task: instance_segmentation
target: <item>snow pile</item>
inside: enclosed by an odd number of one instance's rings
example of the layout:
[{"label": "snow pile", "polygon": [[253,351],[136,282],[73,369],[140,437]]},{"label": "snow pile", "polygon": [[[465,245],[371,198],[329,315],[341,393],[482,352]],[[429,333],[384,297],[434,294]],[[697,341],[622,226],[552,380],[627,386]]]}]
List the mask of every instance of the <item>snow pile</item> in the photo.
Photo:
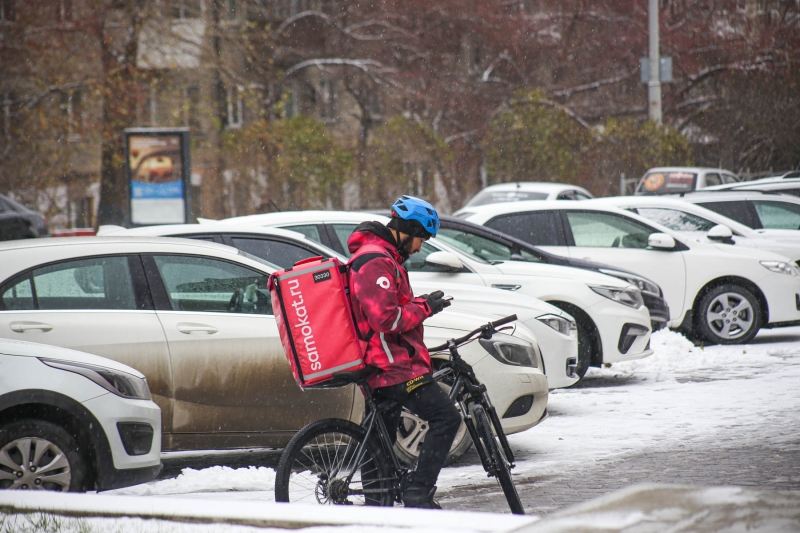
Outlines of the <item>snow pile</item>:
[{"label": "snow pile", "polygon": [[269,468],[253,466],[235,469],[223,466],[216,466],[200,470],[189,468],[183,469],[181,474],[175,478],[161,481],[157,481],[109,492],[109,494],[126,495],[177,495],[181,494],[234,491],[270,491],[274,490],[275,471]]}]

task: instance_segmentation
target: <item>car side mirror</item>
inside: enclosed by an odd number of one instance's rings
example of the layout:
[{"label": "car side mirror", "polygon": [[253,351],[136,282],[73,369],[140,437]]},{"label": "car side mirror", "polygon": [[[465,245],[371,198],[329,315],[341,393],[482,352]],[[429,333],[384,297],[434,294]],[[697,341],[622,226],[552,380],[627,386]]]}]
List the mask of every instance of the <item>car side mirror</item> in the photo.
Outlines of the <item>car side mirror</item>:
[{"label": "car side mirror", "polygon": [[720,224],[713,227],[708,231],[707,235],[708,239],[713,241],[720,242],[727,244],[734,244],[732,230],[728,227],[724,225]]},{"label": "car side mirror", "polygon": [[676,248],[676,243],[675,239],[671,236],[663,233],[654,233],[648,236],[648,246],[652,248],[664,250],[668,250]]},{"label": "car side mirror", "polygon": [[462,271],[463,265],[457,256],[449,252],[443,251],[437,251],[429,254],[425,259],[425,264],[436,267],[445,271],[454,272]]}]

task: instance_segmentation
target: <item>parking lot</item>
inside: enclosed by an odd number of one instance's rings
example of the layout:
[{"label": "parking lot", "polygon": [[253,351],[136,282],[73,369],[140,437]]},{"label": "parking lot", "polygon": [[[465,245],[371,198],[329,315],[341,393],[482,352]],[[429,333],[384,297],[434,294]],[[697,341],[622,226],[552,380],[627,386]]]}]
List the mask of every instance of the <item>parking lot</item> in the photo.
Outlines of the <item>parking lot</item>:
[{"label": "parking lot", "polygon": [[[669,483],[716,486],[731,485],[786,491],[800,491],[800,441],[795,430],[800,416],[800,327],[779,330],[763,330],[752,345],[696,347],[674,332],[658,332],[653,339],[654,355],[641,361],[615,364],[610,368],[592,369],[578,386],[551,392],[548,419],[535,428],[509,438],[517,455],[515,480],[527,513],[542,516],[640,482]],[[272,501],[273,472],[269,467],[275,456],[268,449],[238,453],[165,455],[169,478],[114,492],[118,494],[171,496]],[[470,453],[454,466],[443,471],[439,485],[440,501],[446,509],[508,513],[507,505],[495,481],[487,479],[475,455]],[[178,476],[181,466],[190,468]],[[261,468],[244,466],[254,462]]]}]

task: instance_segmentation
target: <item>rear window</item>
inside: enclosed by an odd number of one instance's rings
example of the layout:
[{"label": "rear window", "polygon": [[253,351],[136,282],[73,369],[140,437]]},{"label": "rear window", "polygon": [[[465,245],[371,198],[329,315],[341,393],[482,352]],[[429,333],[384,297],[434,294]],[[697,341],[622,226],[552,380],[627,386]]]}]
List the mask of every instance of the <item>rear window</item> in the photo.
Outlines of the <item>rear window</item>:
[{"label": "rear window", "polygon": [[536,200],[545,200],[549,194],[545,193],[526,191],[513,190],[511,191],[482,191],[472,198],[466,205],[469,206],[477,206],[497,203],[521,201]]},{"label": "rear window", "polygon": [[643,195],[670,194],[694,191],[697,177],[696,173],[676,171],[677,172],[649,172],[643,177],[637,187],[636,194]]}]

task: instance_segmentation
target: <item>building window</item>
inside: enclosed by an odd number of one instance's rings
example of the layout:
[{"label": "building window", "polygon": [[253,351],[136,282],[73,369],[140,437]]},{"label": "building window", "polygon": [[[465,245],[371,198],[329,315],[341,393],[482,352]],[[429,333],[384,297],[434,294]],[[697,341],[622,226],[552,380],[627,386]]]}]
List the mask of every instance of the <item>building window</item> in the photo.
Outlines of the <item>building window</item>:
[{"label": "building window", "polygon": [[80,197],[73,200],[69,205],[71,213],[68,213],[68,215],[73,227],[78,228],[90,228],[94,226],[93,213],[94,215],[94,199],[91,197]]},{"label": "building window", "polygon": [[324,80],[320,82],[320,116],[323,122],[331,122],[336,120],[336,86],[334,81]]},{"label": "building window", "polygon": [[184,102],[184,113],[185,111],[184,121],[193,132],[200,133],[201,125],[199,118],[200,96],[200,89],[196,86],[192,86],[185,89]]},{"label": "building window", "polygon": [[237,19],[237,0],[227,0],[225,3],[225,18],[232,21]]},{"label": "building window", "polygon": [[231,129],[240,128],[244,123],[244,119],[243,115],[244,109],[244,104],[242,96],[243,88],[236,86],[227,87],[227,115],[226,126]]},{"label": "building window", "polygon": [[0,22],[12,22],[17,20],[16,0],[0,0]]},{"label": "building window", "polygon": [[80,89],[61,92],[60,107],[62,115],[66,124],[66,132],[68,136],[72,138],[81,136],[83,132],[83,119],[82,96]]},{"label": "building window", "polygon": [[7,140],[11,140],[11,107],[12,95],[9,93],[5,93],[3,96],[3,132],[4,136]]},{"label": "building window", "polygon": [[59,0],[59,17],[62,22],[68,22],[74,20],[73,15],[73,0]]},{"label": "building window", "polygon": [[174,19],[188,19],[201,18],[202,14],[202,0],[172,0],[169,10],[169,15]]}]

